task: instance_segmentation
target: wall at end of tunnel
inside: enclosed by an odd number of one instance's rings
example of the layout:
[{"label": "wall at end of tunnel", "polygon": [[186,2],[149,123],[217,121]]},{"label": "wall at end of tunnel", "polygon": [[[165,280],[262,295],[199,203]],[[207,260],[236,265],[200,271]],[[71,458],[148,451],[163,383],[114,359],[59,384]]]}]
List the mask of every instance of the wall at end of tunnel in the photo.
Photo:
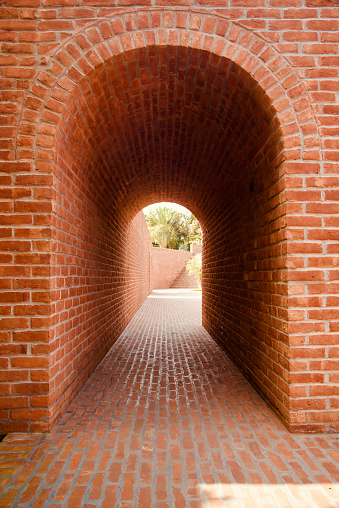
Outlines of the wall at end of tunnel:
[{"label": "wall at end of tunnel", "polygon": [[164,249],[156,247],[153,247],[152,252],[152,289],[166,289],[171,287],[176,280],[185,270],[186,264],[192,257],[192,253],[187,251],[183,251],[171,249]]},{"label": "wall at end of tunnel", "polygon": [[190,247],[190,252],[194,255],[198,254],[202,254],[202,244],[191,244]]}]

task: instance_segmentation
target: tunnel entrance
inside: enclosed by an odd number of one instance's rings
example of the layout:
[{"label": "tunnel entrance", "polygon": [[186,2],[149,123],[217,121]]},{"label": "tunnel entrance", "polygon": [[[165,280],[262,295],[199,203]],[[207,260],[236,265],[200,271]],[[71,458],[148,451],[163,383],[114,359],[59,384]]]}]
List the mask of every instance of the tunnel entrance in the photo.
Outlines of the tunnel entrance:
[{"label": "tunnel entrance", "polygon": [[59,370],[61,393],[71,390],[87,376],[125,326],[151,289],[147,273],[147,248],[135,232],[143,226],[134,217],[145,205],[155,201],[175,201],[193,211],[202,226],[204,238],[203,325],[267,398],[279,407],[284,396],[284,367],[279,357],[284,331],[283,298],[284,236],[281,230],[281,218],[284,214],[282,162],[283,158],[282,134],[276,111],[267,95],[255,79],[237,63],[207,51],[175,45],[149,46],[117,54],[87,73],[67,99],[56,135],[55,186],[58,222],[56,227],[58,251],[66,254],[57,256],[58,281],[65,289],[64,305],[56,313],[60,324],[66,307],[72,308],[75,317],[58,337],[62,351]]},{"label": "tunnel entrance", "polygon": [[[33,84],[22,112],[20,129],[27,132],[27,141],[18,135],[17,156],[31,157],[32,176],[46,187],[35,196],[51,205],[50,228],[38,231],[49,243],[35,243],[42,251],[36,259],[48,261],[39,273],[46,278],[46,294],[33,287],[34,302],[48,301],[51,312],[43,336],[40,321],[31,319],[32,341],[41,341],[33,350],[46,355],[43,373],[48,382],[48,398],[44,401],[29,394],[28,401],[43,405],[36,416],[27,408],[28,430],[48,430],[63,412],[135,314],[152,289],[150,270],[150,242],[145,241],[145,222],[141,220],[142,208],[158,201],[175,202],[189,209],[197,218],[203,231],[203,325],[290,428],[306,422],[306,411],[302,417],[291,409],[288,292],[289,278],[287,260],[287,221],[286,172],[297,172],[302,159],[300,121],[312,127],[307,102],[289,65],[261,38],[221,17],[172,11],[165,15],[147,8],[144,12],[122,13],[80,31],[60,47]],[[38,228],[45,218],[39,216],[34,226]],[[40,93],[41,101],[32,100]]]}]

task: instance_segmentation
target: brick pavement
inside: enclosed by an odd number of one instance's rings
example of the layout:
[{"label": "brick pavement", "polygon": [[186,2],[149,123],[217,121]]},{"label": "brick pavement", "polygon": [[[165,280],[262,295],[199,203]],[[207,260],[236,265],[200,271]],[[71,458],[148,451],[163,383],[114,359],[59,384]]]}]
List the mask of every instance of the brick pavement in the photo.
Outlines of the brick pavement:
[{"label": "brick pavement", "polygon": [[9,434],[0,445],[0,507],[7,507],[134,507],[191,507],[330,508],[339,507],[339,438],[335,435],[290,435],[239,372],[201,326],[200,291],[172,290],[154,291],[50,434],[46,435]]}]

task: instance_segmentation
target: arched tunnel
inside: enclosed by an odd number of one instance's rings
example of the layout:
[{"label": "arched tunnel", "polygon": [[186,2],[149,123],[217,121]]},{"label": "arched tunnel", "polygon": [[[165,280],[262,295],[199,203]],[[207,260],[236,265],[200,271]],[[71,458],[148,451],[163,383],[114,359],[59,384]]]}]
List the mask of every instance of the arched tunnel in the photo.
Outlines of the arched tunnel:
[{"label": "arched tunnel", "polygon": [[172,201],[189,208],[198,218],[203,230],[203,325],[268,401],[285,418],[287,409],[286,322],[286,306],[284,213],[283,138],[276,112],[268,96],[251,75],[229,59],[206,51],[180,46],[152,46],[123,52],[90,70],[70,94],[56,90],[49,101],[59,104],[62,112],[55,139],[54,194],[55,207],[53,272],[55,280],[53,296],[52,399],[56,418],[114,342],[149,292],[144,282],[148,267],[142,253],[140,226],[137,214],[148,204],[161,201]]}]

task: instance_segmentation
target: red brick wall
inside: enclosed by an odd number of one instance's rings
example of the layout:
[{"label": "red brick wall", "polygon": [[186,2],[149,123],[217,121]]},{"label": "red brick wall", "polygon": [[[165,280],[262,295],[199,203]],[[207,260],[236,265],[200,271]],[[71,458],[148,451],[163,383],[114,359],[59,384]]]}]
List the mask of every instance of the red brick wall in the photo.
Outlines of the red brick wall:
[{"label": "red brick wall", "polygon": [[[336,0],[201,0],[194,6],[129,7],[121,0],[114,9],[102,0],[86,0],[86,5],[70,0],[21,1],[7,0],[0,11],[0,135],[1,229],[0,416],[6,423],[3,428],[15,430],[46,429],[66,404],[66,396],[75,393],[75,374],[84,350],[88,352],[85,378],[101,355],[99,343],[108,343],[105,326],[112,332],[112,341],[147,292],[131,274],[132,257],[127,255],[126,233],[131,220],[142,207],[156,201],[175,201],[189,208],[198,217],[204,232],[204,323],[215,339],[220,342],[291,429],[326,432],[339,430],[337,222],[339,185],[338,56],[339,10]],[[85,329],[91,329],[94,348],[90,350]],[[97,313],[105,310],[107,318],[100,320]],[[126,300],[128,312],[122,312],[121,302]],[[92,275],[99,272],[99,287]]]},{"label": "red brick wall", "polygon": [[152,271],[151,275],[152,279],[152,289],[163,289],[170,288],[172,283],[173,283],[179,274],[185,267],[187,262],[192,256],[191,252],[169,249],[165,249],[153,247],[152,252]]},{"label": "red brick wall", "polygon": [[[249,156],[239,175],[238,166],[234,166],[234,174],[229,174],[230,183],[220,189],[218,199],[219,205],[218,214],[221,220],[209,227],[204,236],[204,268],[203,287],[205,297],[203,303],[203,325],[217,341],[276,410],[288,420],[289,413],[289,364],[287,352],[288,344],[287,324],[288,318],[287,299],[286,240],[284,226],[286,207],[279,154],[277,149],[278,160],[273,154],[269,157],[262,153],[263,158],[258,164]],[[279,143],[279,132],[272,134],[270,146]],[[249,136],[251,147],[254,136]],[[227,201],[222,197],[227,195]]]},{"label": "red brick wall", "polygon": [[[89,193],[87,201],[76,192],[71,192],[73,182],[59,172],[60,180],[56,184],[55,203],[68,201],[67,207],[56,205],[52,223],[53,250],[50,269],[52,274],[50,296],[51,306],[46,305],[48,292],[34,291],[34,303],[24,310],[32,314],[32,322],[37,330],[14,332],[14,345],[9,342],[2,348],[12,355],[9,376],[13,396],[4,398],[13,400],[10,413],[3,412],[1,431],[46,431],[62,413],[108,351],[150,292],[150,259],[152,246],[143,213],[139,213],[132,222],[123,223],[121,218],[116,218],[109,210],[99,207]],[[43,330],[49,323],[42,321],[41,312],[50,313],[49,333]],[[33,277],[30,284],[35,284],[37,279]],[[18,313],[19,305],[14,310]],[[62,179],[65,185],[60,184]]]}]

